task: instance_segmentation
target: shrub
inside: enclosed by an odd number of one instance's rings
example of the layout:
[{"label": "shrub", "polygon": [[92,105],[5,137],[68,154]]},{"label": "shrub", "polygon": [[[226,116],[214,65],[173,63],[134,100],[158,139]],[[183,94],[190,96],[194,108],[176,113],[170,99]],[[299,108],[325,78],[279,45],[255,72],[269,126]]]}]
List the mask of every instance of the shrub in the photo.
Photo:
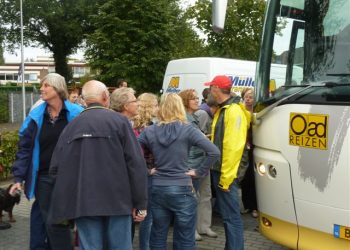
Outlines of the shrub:
[{"label": "shrub", "polygon": [[0,173],[0,178],[4,178],[6,179],[9,175],[10,174],[12,165],[15,159],[15,157],[17,150],[17,145],[19,140],[18,131],[13,131],[9,132],[3,132],[1,135],[1,140],[0,151],[1,149],[0,163],[3,167],[3,171],[4,172]]},{"label": "shrub", "polygon": [[3,92],[0,92],[0,122],[5,123],[9,121],[9,117],[8,100],[8,94]]}]

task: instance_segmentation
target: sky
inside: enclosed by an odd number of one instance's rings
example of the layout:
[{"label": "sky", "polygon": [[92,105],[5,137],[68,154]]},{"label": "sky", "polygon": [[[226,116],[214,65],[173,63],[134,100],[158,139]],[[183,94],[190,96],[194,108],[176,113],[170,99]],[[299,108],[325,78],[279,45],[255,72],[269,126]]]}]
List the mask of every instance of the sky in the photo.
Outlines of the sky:
[{"label": "sky", "polygon": [[[24,59],[32,59],[36,60],[37,55],[38,56],[48,56],[52,55],[50,51],[42,49],[38,47],[24,47]],[[10,54],[9,52],[5,51],[4,54],[5,62],[20,62],[21,60],[21,50],[19,49],[17,50],[16,50],[14,54]],[[194,4],[197,0],[181,0],[180,5],[184,7],[185,8]],[[72,58],[79,59],[83,59],[83,53],[85,53],[81,50],[78,50],[76,54],[71,55]]]},{"label": "sky", "polygon": [[[24,60],[28,59],[32,59],[36,60],[37,56],[49,56],[53,54],[50,51],[46,50],[36,47],[24,47]],[[21,60],[21,50],[19,49],[15,51],[15,54],[9,54],[11,53],[5,51],[4,54],[5,62],[9,63],[10,62],[20,62]],[[83,59],[83,51],[81,50],[77,50],[79,51],[75,54],[71,56],[72,58],[79,59]]]}]

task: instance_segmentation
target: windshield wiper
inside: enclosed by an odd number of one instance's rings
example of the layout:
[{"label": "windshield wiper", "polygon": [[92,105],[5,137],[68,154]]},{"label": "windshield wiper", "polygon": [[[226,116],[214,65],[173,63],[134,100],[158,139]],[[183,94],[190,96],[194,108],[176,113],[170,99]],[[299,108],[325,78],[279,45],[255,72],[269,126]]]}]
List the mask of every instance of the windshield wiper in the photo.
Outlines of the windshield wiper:
[{"label": "windshield wiper", "polygon": [[[261,122],[261,118],[262,118],[273,109],[281,103],[294,96],[311,88],[316,87],[326,87],[330,88],[340,86],[350,85],[350,83],[345,83],[327,82],[324,82],[316,84],[299,85],[299,86],[304,86],[306,87],[304,88],[299,90],[279,100],[258,113],[254,113],[254,117],[253,121],[255,124],[259,124]],[[297,84],[293,86],[298,86]]]},{"label": "windshield wiper", "polygon": [[323,82],[324,86],[330,88],[339,86],[343,86],[350,85],[350,83],[346,83],[332,82]]},{"label": "windshield wiper", "polygon": [[298,88],[296,87],[303,88],[307,87],[311,84],[305,84],[303,85],[283,85],[280,87],[287,88]]},{"label": "windshield wiper", "polygon": [[350,76],[350,73],[329,73],[325,75],[330,76],[345,76],[343,77],[347,76]]},{"label": "windshield wiper", "polygon": [[255,114],[253,120],[254,124],[258,124],[261,122],[261,118],[264,116],[281,103],[290,98],[304,91],[313,87],[320,86],[318,85],[303,85],[306,86],[306,87],[298,91],[283,98],[269,106],[260,112]]}]

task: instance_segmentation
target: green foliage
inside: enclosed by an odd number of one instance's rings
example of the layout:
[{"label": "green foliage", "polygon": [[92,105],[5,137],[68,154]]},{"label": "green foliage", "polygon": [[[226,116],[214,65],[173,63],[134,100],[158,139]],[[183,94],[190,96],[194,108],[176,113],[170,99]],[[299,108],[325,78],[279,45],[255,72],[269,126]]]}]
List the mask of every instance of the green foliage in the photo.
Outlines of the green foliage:
[{"label": "green foliage", "polygon": [[5,123],[9,121],[9,113],[8,102],[9,104],[8,94],[5,92],[0,92],[0,122]]},{"label": "green foliage", "polygon": [[0,39],[0,65],[3,65],[5,62],[3,55],[3,51],[4,53],[2,44],[1,40],[1,36]]},{"label": "green foliage", "polygon": [[75,86],[77,87],[82,86],[87,82],[94,79],[95,78],[94,75],[87,74],[83,76],[80,78],[80,81],[79,86]]},{"label": "green foliage", "polygon": [[256,61],[258,59],[260,40],[263,24],[264,11],[266,2],[263,0],[229,0],[227,10],[225,26],[225,30],[222,34],[218,34],[212,31],[211,16],[211,1],[207,0],[197,1],[193,7],[189,8],[187,14],[194,20],[196,27],[204,33],[207,37],[208,45],[211,55],[230,58],[250,60]]},{"label": "green foliage", "polygon": [[1,174],[0,172],[0,177],[5,178],[7,178],[10,173],[12,165],[15,159],[15,157],[17,150],[17,145],[19,140],[18,131],[13,131],[9,132],[3,132],[1,135],[1,142],[0,149],[2,153],[1,152],[0,159],[0,164],[3,166],[4,170]]},{"label": "green foliage", "polygon": [[176,29],[174,39],[175,47],[171,59],[175,59],[184,58],[194,57],[209,56],[210,54],[208,48],[205,44],[204,38],[199,38],[198,34],[192,27],[193,25],[189,19],[188,15],[184,12],[183,15],[179,15],[178,18],[179,20],[175,28]]},{"label": "green foliage", "polygon": [[[160,90],[165,69],[168,61],[176,57],[185,56],[182,52],[185,46],[187,51],[192,51],[196,56],[195,47],[201,47],[201,41],[196,38],[196,34],[190,30],[189,26],[184,18],[176,0],[145,0],[141,1],[127,0],[110,0],[101,6],[96,15],[92,17],[92,22],[96,28],[94,32],[88,36],[87,43],[88,47],[86,54],[88,60],[91,67],[97,71],[101,80],[110,86],[116,86],[117,79],[122,78],[127,79],[131,86],[141,92],[146,91],[157,92]],[[188,42],[192,39],[198,42]],[[187,42],[183,41],[185,36]]]},{"label": "green foliage", "polygon": [[[71,79],[71,73],[67,64],[67,56],[74,53],[85,37],[85,34],[90,31],[89,17],[90,13],[95,12],[96,7],[101,0],[76,0],[72,1],[64,0],[24,0],[23,7],[24,36],[26,45],[32,46],[37,44],[51,51],[55,60],[56,72],[64,76],[67,80]],[[9,48],[12,49],[18,46],[20,31],[20,9],[19,0],[0,0],[0,19],[5,38]]]}]

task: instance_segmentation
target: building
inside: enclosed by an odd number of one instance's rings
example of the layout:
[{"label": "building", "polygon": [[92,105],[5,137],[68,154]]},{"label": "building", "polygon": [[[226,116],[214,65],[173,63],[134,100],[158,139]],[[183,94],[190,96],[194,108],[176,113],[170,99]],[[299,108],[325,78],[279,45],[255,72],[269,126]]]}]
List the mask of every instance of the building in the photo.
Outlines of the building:
[{"label": "building", "polygon": [[[55,72],[55,65],[53,57],[42,56],[38,56],[36,61],[28,61],[24,62],[24,78],[25,82],[32,83],[39,83],[42,78],[49,73]],[[17,75],[21,74],[20,69],[21,62],[13,62],[0,65],[0,84],[5,84],[9,82],[21,82],[21,79]],[[85,61],[78,60],[72,59],[68,59],[68,65],[71,69],[73,74],[73,81],[79,82],[81,77],[90,73],[90,68]],[[67,81],[70,79],[66,79]]]}]

